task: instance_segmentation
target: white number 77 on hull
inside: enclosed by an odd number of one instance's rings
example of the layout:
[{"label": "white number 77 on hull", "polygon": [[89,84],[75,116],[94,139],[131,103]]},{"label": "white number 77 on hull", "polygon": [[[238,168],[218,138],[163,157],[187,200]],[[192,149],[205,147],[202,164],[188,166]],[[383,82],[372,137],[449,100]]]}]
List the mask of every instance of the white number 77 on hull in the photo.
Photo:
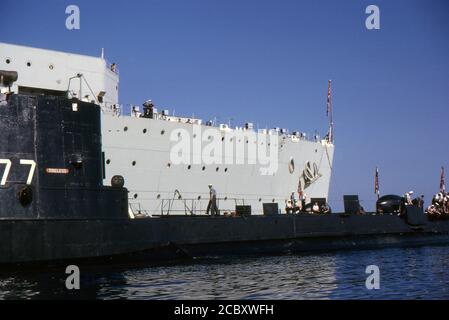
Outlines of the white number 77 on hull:
[{"label": "white number 77 on hull", "polygon": [[[26,184],[29,185],[31,184],[34,174],[36,166],[36,162],[33,160],[20,159],[20,164],[23,165],[31,165],[30,170],[27,179]],[[2,177],[0,181],[0,185],[5,185],[12,165],[11,160],[7,159],[0,159],[0,164],[6,164],[5,169]]]}]

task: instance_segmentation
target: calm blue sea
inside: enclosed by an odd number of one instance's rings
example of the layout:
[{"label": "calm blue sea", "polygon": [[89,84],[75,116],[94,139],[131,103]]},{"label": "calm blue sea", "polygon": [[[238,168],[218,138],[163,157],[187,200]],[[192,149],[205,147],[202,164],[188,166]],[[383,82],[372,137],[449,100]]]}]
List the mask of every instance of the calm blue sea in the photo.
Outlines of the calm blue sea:
[{"label": "calm blue sea", "polygon": [[[34,272],[0,275],[0,299],[7,299],[191,299],[449,299],[449,247],[421,247],[419,248],[393,249],[362,251],[350,251],[311,255],[269,256],[255,257],[213,258],[191,261],[183,263],[134,267],[81,269],[81,288],[77,291],[68,291],[65,287],[65,270],[46,272]],[[364,284],[368,276],[365,272],[368,265],[378,265],[380,272],[380,290],[368,290]]]}]

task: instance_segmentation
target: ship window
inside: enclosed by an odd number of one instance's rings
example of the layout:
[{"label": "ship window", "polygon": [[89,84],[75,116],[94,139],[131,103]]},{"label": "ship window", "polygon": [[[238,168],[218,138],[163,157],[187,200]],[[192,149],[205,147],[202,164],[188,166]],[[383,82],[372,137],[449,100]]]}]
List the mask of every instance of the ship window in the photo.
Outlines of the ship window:
[{"label": "ship window", "polygon": [[106,160],[106,164],[110,165],[109,164],[112,162],[110,161],[112,160],[108,159]]},{"label": "ship window", "polygon": [[188,168],[189,171],[191,169],[191,165],[188,165],[187,169]]},{"label": "ship window", "polygon": [[132,166],[135,166],[136,165],[136,161],[133,161],[132,164]]},{"label": "ship window", "polygon": [[10,64],[11,62],[12,61],[8,58],[5,60],[6,64]]},{"label": "ship window", "polygon": [[219,171],[219,167],[217,167],[216,170],[217,173]]},{"label": "ship window", "polygon": [[171,163],[169,163],[171,162],[167,163],[167,168],[170,168],[171,167]]},{"label": "ship window", "polygon": [[157,199],[160,199],[161,195],[159,193],[157,196]]},{"label": "ship window", "polygon": [[262,198],[259,198],[258,201],[261,202],[262,200]]},{"label": "ship window", "polygon": [[147,133],[147,129],[143,129],[143,132],[144,134]]},{"label": "ship window", "polygon": [[53,70],[54,69],[54,65],[52,64],[50,64],[49,67],[50,70]]},{"label": "ship window", "polygon": [[161,135],[164,135],[165,131],[166,130],[162,130],[161,133]]},{"label": "ship window", "polygon": [[137,199],[138,195],[139,194],[134,194],[133,198],[134,196],[134,199]]},{"label": "ship window", "polygon": [[126,125],[124,128],[125,133],[127,130],[128,132],[128,127]]},{"label": "ship window", "polygon": [[226,195],[224,199],[225,201],[229,199],[228,198]]},{"label": "ship window", "polygon": [[273,204],[275,201],[274,197],[272,200]]},{"label": "ship window", "polygon": [[223,171],[227,172],[228,170],[228,168],[224,168],[226,169]]},{"label": "ship window", "polygon": [[26,66],[27,65],[29,67],[31,67],[31,62],[27,62]]},{"label": "ship window", "polygon": [[221,139],[223,142],[225,138],[223,137]]},{"label": "ship window", "polygon": [[203,165],[202,170],[205,171],[206,167],[204,166]]},{"label": "ship window", "polygon": [[196,199],[200,200],[201,198],[201,196],[197,196],[199,197]]}]

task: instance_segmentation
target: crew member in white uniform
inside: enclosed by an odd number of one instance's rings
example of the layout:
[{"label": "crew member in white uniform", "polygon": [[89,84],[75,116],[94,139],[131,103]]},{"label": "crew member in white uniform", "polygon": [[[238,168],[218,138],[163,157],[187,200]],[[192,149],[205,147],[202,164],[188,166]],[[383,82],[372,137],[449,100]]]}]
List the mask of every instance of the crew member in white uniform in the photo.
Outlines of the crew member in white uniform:
[{"label": "crew member in white uniform", "polygon": [[206,214],[210,214],[208,213],[211,212],[211,215],[219,215],[217,204],[216,191],[213,187],[212,184],[209,184],[209,188],[210,192],[209,191],[210,197],[210,199],[207,208]]}]

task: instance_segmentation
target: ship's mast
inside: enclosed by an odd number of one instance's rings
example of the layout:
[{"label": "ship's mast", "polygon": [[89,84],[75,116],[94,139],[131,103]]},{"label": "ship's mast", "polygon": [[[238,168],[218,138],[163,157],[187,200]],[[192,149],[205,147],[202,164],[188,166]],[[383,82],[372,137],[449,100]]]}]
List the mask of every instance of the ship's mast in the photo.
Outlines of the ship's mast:
[{"label": "ship's mast", "polygon": [[333,143],[334,138],[333,129],[333,118],[332,101],[331,88],[331,84],[332,80],[328,80],[328,87],[327,104],[327,108],[326,113],[329,120],[329,124],[328,141],[331,143]]}]

